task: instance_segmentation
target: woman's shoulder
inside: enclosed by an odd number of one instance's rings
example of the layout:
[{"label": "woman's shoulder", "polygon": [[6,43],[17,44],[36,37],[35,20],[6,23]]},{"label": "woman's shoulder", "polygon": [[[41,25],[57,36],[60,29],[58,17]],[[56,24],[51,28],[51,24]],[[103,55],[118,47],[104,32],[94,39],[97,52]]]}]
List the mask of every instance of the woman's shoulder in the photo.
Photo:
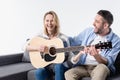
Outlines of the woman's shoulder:
[{"label": "woman's shoulder", "polygon": [[61,32],[58,36],[58,38],[59,38],[63,39],[68,40],[68,36],[62,33]]},{"label": "woman's shoulder", "polygon": [[39,33],[38,32],[37,37],[39,37],[47,39],[50,38],[43,32]]}]

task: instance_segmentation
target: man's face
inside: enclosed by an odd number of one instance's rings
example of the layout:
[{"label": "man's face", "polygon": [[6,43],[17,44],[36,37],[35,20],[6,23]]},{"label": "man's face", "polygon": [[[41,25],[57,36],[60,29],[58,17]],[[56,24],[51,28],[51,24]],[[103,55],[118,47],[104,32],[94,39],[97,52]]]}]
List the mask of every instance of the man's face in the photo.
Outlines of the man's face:
[{"label": "man's face", "polygon": [[95,28],[94,31],[96,34],[102,34],[102,33],[104,30],[104,21],[103,17],[97,14],[96,16],[93,24]]}]

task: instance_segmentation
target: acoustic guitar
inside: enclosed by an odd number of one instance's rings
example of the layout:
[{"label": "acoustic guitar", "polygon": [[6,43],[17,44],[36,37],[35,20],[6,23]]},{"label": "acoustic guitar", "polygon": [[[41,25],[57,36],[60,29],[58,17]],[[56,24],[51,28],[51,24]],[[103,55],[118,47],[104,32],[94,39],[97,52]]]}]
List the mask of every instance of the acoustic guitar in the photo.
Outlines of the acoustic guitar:
[{"label": "acoustic guitar", "polygon": [[[43,53],[38,52],[40,51],[31,51],[29,52],[30,58],[30,60],[32,64],[35,68],[42,68],[50,64],[55,63],[61,63],[63,62],[65,58],[65,53],[63,52],[78,51],[83,50],[84,48],[84,46],[76,46],[64,47],[64,45],[61,39],[57,38],[55,38],[51,40],[47,40],[43,38],[39,37],[35,37],[30,40],[30,45],[34,47],[41,46],[39,45],[44,45],[48,46],[48,49]],[[95,45],[96,50],[97,49],[108,49],[112,48],[112,43],[110,42],[105,42],[101,43],[101,42]],[[90,46],[89,44],[88,46]]]}]

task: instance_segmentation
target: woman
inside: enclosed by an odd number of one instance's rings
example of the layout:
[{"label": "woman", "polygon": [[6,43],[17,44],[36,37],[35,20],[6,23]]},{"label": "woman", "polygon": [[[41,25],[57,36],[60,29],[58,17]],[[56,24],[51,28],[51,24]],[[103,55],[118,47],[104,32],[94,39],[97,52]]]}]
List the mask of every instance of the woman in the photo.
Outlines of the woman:
[{"label": "woman", "polygon": [[[64,35],[65,34],[60,33],[59,29],[60,30],[59,20],[57,15],[54,11],[51,11],[47,12],[44,16],[44,20],[43,18],[44,22],[44,33],[40,35],[39,36],[45,39],[51,40],[55,38],[59,38],[63,41],[64,47],[68,47],[70,45],[69,42],[68,38]],[[59,64],[51,64],[43,68],[40,68],[36,70],[35,74],[36,80],[44,80],[48,79],[51,80],[51,77],[54,73],[55,75],[55,80],[64,80],[64,73],[69,67],[68,63],[71,61],[69,61],[72,55],[72,53],[68,54],[70,53],[66,54],[65,55],[65,61],[63,63]],[[46,47],[46,45],[40,45],[39,47],[35,47],[28,45],[27,44],[26,50],[31,51],[35,51],[35,50],[37,51],[44,52]]]}]

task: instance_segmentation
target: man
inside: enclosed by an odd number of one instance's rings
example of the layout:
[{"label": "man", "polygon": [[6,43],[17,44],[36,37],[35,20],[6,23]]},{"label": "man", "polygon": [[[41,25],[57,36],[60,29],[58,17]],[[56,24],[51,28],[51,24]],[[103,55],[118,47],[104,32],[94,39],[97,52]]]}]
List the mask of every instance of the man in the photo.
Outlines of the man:
[{"label": "man", "polygon": [[[113,33],[111,28],[110,27],[113,22],[113,16],[110,11],[104,10],[99,10],[97,14],[94,21],[93,26],[94,24],[94,28],[92,27],[88,28],[81,33],[77,36],[73,38],[70,38],[71,46],[81,45],[82,46],[93,45],[89,47],[85,47],[84,50],[82,50],[75,56],[71,59],[71,61],[74,65],[74,67],[65,72],[65,76],[66,80],[79,80],[79,78],[91,76],[91,80],[105,80],[106,78],[110,73],[110,72],[114,73],[115,71],[114,63],[120,49],[120,38],[114,33]],[[112,42],[112,49],[97,49],[95,48],[95,44],[98,44],[100,42],[109,42],[107,41]]]}]

